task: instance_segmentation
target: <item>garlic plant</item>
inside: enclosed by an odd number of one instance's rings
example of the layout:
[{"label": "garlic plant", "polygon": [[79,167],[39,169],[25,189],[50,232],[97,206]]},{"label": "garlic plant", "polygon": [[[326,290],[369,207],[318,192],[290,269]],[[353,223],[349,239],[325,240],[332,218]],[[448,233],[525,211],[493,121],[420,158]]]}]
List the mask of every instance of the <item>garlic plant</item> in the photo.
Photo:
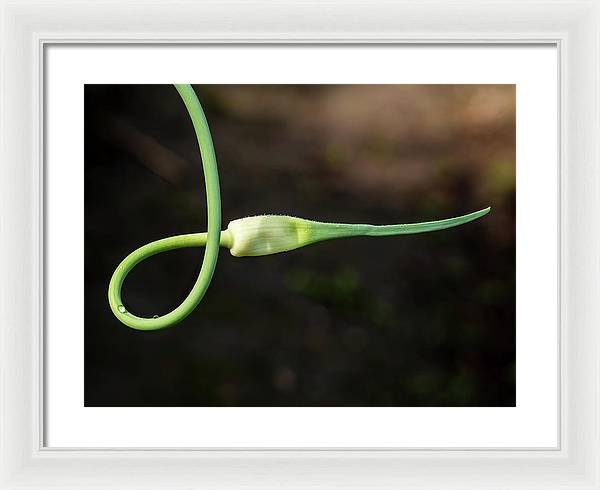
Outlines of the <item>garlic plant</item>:
[{"label": "garlic plant", "polygon": [[[322,241],[340,238],[362,236],[389,236],[430,232],[457,226],[482,217],[490,211],[490,207],[466,215],[448,219],[420,223],[385,225],[326,223],[289,216],[277,215],[265,215],[242,218],[231,221],[226,230],[221,231],[221,203],[217,164],[209,128],[204,113],[195,93],[190,85],[175,85],[187,109],[193,124],[201,154],[207,197],[208,219],[207,232],[175,236],[152,242],[139,248],[127,256],[117,267],[112,276],[108,290],[109,304],[114,315],[125,325],[138,330],[158,330],[174,325],[188,316],[201,301],[210,283],[215,269],[219,246],[227,248],[234,257],[261,256],[286,252]],[[204,258],[198,277],[190,293],[178,307],[166,315],[147,318],[139,317],[126,310],[121,298],[122,285],[129,272],[142,261],[158,253],[181,248],[205,246]]]}]

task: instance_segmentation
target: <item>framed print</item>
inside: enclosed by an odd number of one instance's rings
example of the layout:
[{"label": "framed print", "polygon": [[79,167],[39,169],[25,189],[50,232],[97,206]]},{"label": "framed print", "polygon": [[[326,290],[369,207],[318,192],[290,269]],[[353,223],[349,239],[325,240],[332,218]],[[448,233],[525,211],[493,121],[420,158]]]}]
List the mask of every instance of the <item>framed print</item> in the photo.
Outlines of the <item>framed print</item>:
[{"label": "framed print", "polygon": [[598,444],[598,210],[598,61],[599,7],[595,2],[528,2],[395,4],[210,3],[162,5],[145,1],[103,5],[54,1],[42,5],[2,2],[2,272],[2,488],[87,488],[321,487],[600,488]]}]

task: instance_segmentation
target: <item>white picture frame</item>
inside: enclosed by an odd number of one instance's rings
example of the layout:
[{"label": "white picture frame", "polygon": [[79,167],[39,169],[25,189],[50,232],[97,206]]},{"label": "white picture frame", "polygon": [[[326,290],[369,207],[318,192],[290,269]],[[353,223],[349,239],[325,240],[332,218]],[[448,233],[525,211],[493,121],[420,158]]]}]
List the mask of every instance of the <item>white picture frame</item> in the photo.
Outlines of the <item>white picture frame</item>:
[{"label": "white picture frame", "polygon": [[[356,488],[600,488],[600,331],[600,263],[599,259],[600,223],[599,133],[600,125],[600,3],[596,1],[480,1],[434,0],[422,3],[377,1],[304,3],[298,1],[266,2],[156,2],[149,0],[102,3],[55,0],[36,3],[0,0],[1,57],[0,258],[0,377],[0,488],[309,488],[351,487]],[[43,142],[44,46],[53,43],[536,43],[556,45],[559,53],[559,134],[560,202],[559,207],[560,333],[560,446],[555,450],[303,450],[51,449],[43,446],[44,314],[44,153]]]}]

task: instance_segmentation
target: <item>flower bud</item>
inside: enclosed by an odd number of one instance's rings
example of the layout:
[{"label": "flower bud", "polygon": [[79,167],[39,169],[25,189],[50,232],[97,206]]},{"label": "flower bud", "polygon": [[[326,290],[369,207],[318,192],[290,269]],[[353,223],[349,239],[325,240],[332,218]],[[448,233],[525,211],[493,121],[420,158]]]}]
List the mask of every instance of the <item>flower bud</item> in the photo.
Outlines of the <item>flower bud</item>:
[{"label": "flower bud", "polygon": [[300,218],[281,215],[262,215],[237,219],[230,222],[227,228],[231,242],[230,251],[232,255],[237,257],[266,255],[289,251],[313,243],[311,236],[311,226],[313,222]]},{"label": "flower bud", "polygon": [[385,225],[333,223],[326,223],[308,220],[296,217],[280,215],[265,215],[249,217],[235,220],[230,222],[226,231],[221,234],[222,245],[229,248],[232,255],[237,257],[266,255],[289,251],[311,244],[326,240],[357,236],[381,237],[430,232],[462,225],[486,215],[491,209],[490,207],[465,215],[441,220],[417,223]]}]

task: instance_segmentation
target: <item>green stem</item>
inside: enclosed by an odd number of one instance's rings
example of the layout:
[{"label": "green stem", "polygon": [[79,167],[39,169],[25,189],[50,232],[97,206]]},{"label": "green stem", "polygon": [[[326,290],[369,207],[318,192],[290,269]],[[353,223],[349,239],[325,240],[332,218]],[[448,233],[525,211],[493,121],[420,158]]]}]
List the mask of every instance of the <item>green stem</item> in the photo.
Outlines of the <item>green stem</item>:
[{"label": "green stem", "polygon": [[[131,328],[139,330],[155,330],[172,326],[186,318],[201,301],[211,281],[216,265],[221,237],[221,210],[220,191],[216,158],[208,124],[198,98],[190,85],[174,85],[185,105],[191,119],[197,138],[202,161],[207,199],[208,229],[207,233],[167,238],[144,246],[127,256],[116,269],[109,284],[108,297],[111,310],[120,321]],[[193,288],[181,304],[171,312],[158,318],[147,318],[139,317],[126,310],[121,299],[121,289],[126,276],[135,265],[146,258],[166,250],[199,245],[206,245],[202,266]]]}]

